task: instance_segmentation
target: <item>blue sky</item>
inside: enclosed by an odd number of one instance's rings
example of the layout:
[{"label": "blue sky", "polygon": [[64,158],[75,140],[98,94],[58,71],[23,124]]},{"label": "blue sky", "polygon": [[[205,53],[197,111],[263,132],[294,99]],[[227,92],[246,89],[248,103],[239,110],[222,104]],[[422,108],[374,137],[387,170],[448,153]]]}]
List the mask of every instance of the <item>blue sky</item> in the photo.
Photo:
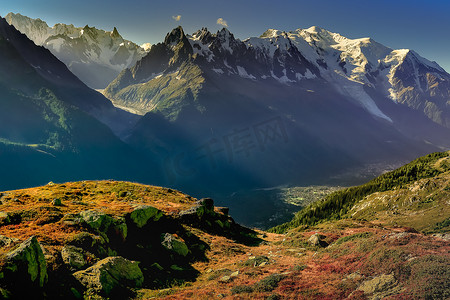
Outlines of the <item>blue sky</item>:
[{"label": "blue sky", "polygon": [[[442,0],[311,0],[307,1],[301,0],[272,1],[262,0],[197,0],[193,1],[169,0],[111,0],[107,1],[83,0],[2,0],[0,13],[3,17],[10,11],[46,21],[51,26],[57,23],[69,23],[79,26],[89,25],[110,31],[115,26],[124,37],[140,44],[147,42],[154,44],[163,40],[166,33],[180,24],[189,34],[204,26],[215,32],[223,26],[216,23],[217,19],[222,18],[236,37],[243,39],[252,36],[260,36],[268,27],[287,31],[299,28],[307,28],[314,25],[339,33],[349,38],[370,37],[383,44],[392,48],[408,48],[413,49],[423,56],[438,63],[450,72],[450,0]],[[178,21],[172,17],[181,16]]]}]

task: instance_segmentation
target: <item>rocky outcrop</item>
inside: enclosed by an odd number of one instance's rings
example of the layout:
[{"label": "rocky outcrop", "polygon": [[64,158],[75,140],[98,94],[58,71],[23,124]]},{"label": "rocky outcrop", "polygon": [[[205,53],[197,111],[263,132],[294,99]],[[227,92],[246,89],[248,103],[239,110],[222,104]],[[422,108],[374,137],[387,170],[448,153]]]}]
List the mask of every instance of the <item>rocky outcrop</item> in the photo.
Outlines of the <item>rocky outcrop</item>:
[{"label": "rocky outcrop", "polygon": [[[14,298],[27,299],[24,293],[32,291],[36,298],[63,299],[98,297],[98,295],[112,299],[126,299],[133,296],[135,289],[142,287],[149,289],[156,289],[176,283],[195,280],[200,272],[193,267],[194,263],[207,260],[206,255],[209,246],[201,235],[207,233],[250,240],[257,234],[236,224],[232,218],[216,209],[212,199],[206,198],[198,201],[180,192],[168,189],[144,187],[132,184],[117,184],[109,182],[89,183],[100,195],[96,201],[88,198],[96,195],[85,189],[87,183],[75,184],[75,188],[69,190],[67,186],[49,185],[44,188],[46,194],[49,189],[59,189],[53,195],[35,200],[27,194],[20,196],[18,201],[10,201],[2,207],[4,223],[0,225],[2,230],[8,226],[14,228],[12,237],[23,237],[29,229],[29,224],[33,224],[36,235],[19,245],[18,239],[0,236],[0,295],[4,292]],[[64,203],[57,207],[48,205],[56,198],[64,199]],[[67,194],[77,194],[76,200],[68,199]],[[166,193],[171,195],[161,202],[160,197]],[[49,217],[54,213],[58,214],[58,218]],[[42,250],[39,241],[45,246]]]},{"label": "rocky outcrop", "polygon": [[9,291],[14,295],[19,297],[32,291],[36,292],[36,297],[39,298],[40,293],[38,292],[46,283],[48,278],[47,269],[47,263],[40,244],[34,235],[22,243],[15,249],[10,251],[4,255],[4,262],[5,262],[0,271],[0,282],[2,286],[6,286],[8,291]]},{"label": "rocky outcrop", "polygon": [[239,225],[228,215],[228,208],[218,208],[216,213],[213,199],[209,198],[203,198],[196,202],[194,206],[186,210],[179,212],[178,217],[181,223],[200,229],[213,234],[218,234],[244,242],[257,242],[253,231]]},{"label": "rocky outcrop", "polygon": [[144,281],[144,276],[137,262],[131,261],[119,256],[115,257],[108,257],[98,262],[85,270],[76,272],[72,275],[87,289],[90,289],[98,293],[115,299],[119,299],[125,295],[130,294],[130,288],[137,288],[141,287]]}]

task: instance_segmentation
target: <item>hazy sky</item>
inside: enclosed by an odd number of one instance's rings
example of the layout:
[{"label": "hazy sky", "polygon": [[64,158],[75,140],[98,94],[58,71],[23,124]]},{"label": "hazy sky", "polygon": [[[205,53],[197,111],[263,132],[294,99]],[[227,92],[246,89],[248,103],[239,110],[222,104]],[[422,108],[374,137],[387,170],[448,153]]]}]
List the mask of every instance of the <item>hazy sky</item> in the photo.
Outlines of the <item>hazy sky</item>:
[{"label": "hazy sky", "polygon": [[33,18],[41,18],[51,26],[57,23],[69,23],[79,26],[88,25],[107,30],[117,27],[122,36],[139,44],[146,42],[154,43],[161,42],[168,31],[181,24],[187,33],[192,33],[203,26],[215,32],[225,24],[236,37],[242,39],[252,36],[260,36],[268,27],[288,31],[315,25],[343,35],[350,38],[370,37],[383,44],[392,48],[408,48],[413,49],[423,56],[438,63],[450,72],[450,0],[311,0],[307,1],[301,0],[272,1],[260,0],[197,0],[193,1],[179,0],[111,0],[107,1],[85,0],[68,1],[62,0],[1,0],[0,13],[3,16],[10,12],[20,13]]}]

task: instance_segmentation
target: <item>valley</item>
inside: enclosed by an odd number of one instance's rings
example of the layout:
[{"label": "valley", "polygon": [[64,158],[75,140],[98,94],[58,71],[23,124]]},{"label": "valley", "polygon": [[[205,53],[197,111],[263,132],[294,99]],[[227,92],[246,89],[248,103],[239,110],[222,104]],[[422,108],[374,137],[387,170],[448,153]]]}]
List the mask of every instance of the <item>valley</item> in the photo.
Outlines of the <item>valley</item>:
[{"label": "valley", "polygon": [[[339,33],[317,26],[298,28],[303,20],[284,28],[259,27],[248,30],[219,18],[215,24],[195,15],[196,23],[177,13],[163,22],[144,1],[145,10],[138,12],[132,0],[115,19],[109,15],[124,3],[114,3],[96,10],[99,18],[87,19],[97,3],[89,3],[81,16],[52,26],[39,18],[9,12],[0,21],[0,299],[404,299],[450,299],[450,74],[440,65],[412,49],[393,48],[353,30]],[[59,1],[52,11],[67,4]],[[152,21],[153,27],[136,26]],[[133,18],[124,23],[133,9]],[[156,42],[155,30],[162,36]],[[101,17],[108,12],[108,23]]]},{"label": "valley", "polygon": [[[446,299],[449,295],[448,278],[449,248],[449,200],[450,168],[449,153],[436,153],[419,159],[363,185],[334,192],[307,206],[289,222],[266,231],[248,229],[239,225],[229,216],[228,208],[216,207],[212,199],[206,198],[199,200],[175,190],[126,182],[108,181],[88,181],[59,184],[49,183],[45,186],[22,190],[1,192],[0,235],[0,289],[2,297],[7,299],[33,292],[35,298],[57,298],[138,299],[214,299],[315,299],[332,298],[336,299],[415,298]],[[341,201],[330,208],[341,211],[339,215],[317,213],[314,220],[305,217],[313,206],[318,213],[321,204],[340,194]],[[377,182],[378,191],[366,189],[372,182]],[[297,196],[299,189],[286,191]],[[18,279],[22,283],[19,290],[15,284]],[[355,190],[366,191],[363,196]]]}]

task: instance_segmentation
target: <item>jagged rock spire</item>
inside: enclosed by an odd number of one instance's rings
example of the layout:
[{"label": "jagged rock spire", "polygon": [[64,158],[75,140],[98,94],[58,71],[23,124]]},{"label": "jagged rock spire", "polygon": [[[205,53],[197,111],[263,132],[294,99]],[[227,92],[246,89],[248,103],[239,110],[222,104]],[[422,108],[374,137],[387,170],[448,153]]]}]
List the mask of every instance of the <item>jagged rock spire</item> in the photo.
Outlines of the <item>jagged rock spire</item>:
[{"label": "jagged rock spire", "polygon": [[111,37],[116,38],[120,37],[120,33],[119,35],[117,28],[115,26],[113,30],[111,33]]},{"label": "jagged rock spire", "polygon": [[164,43],[166,44],[175,45],[179,43],[181,41],[185,39],[186,39],[183,29],[181,26],[177,26],[179,27],[174,28],[171,32],[166,35]]}]

